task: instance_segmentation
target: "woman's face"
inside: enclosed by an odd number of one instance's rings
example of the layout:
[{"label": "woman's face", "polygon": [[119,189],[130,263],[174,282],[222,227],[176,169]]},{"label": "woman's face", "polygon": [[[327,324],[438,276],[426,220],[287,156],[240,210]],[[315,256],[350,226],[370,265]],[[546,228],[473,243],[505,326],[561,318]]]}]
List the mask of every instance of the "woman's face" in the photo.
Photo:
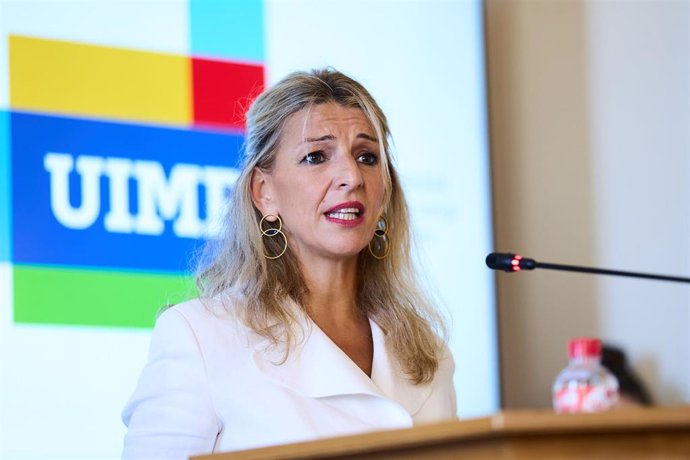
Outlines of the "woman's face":
[{"label": "woman's face", "polygon": [[370,241],[381,212],[385,193],[379,144],[374,130],[361,110],[342,106],[336,103],[324,103],[296,113],[286,119],[273,168],[269,173],[255,170],[252,182],[252,192],[255,204],[262,214],[281,215],[289,246],[303,263],[315,262],[314,258],[345,259],[355,257]]}]

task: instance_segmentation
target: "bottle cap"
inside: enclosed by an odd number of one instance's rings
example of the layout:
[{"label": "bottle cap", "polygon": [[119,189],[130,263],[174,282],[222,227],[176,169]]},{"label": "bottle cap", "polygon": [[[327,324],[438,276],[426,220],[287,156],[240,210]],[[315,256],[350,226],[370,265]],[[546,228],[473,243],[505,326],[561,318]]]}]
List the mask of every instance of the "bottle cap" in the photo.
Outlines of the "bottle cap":
[{"label": "bottle cap", "polygon": [[584,357],[596,358],[601,356],[601,340],[594,338],[575,338],[570,341],[568,345],[568,352],[569,358]]}]

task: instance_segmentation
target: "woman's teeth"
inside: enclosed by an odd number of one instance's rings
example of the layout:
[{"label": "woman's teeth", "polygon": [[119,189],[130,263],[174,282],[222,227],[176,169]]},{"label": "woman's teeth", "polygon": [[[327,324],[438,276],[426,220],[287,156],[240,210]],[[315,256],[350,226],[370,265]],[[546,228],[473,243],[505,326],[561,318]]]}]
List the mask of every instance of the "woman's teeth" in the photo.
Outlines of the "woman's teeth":
[{"label": "woman's teeth", "polygon": [[356,208],[344,208],[333,212],[325,213],[328,217],[341,220],[355,220],[359,215],[359,210]]}]

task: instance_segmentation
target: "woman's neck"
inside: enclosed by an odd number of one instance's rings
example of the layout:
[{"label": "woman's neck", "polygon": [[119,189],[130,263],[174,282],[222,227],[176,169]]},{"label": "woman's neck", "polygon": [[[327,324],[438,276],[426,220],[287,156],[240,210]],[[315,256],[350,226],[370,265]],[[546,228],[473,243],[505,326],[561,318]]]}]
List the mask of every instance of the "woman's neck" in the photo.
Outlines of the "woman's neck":
[{"label": "woman's neck", "polygon": [[357,260],[354,258],[349,260],[336,261],[330,260],[312,261],[302,264],[302,269],[309,292],[306,299],[305,306],[310,316],[318,325],[329,324],[334,326],[347,324],[361,319],[356,303]]}]

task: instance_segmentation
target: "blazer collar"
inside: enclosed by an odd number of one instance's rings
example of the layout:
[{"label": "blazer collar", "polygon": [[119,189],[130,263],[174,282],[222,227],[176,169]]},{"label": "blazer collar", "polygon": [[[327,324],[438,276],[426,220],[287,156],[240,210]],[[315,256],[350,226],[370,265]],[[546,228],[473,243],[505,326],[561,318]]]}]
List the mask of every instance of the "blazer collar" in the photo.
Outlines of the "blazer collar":
[{"label": "blazer collar", "polygon": [[371,379],[314,323],[301,310],[294,316],[299,318],[293,329],[297,337],[304,335],[304,339],[289,353],[286,361],[280,364],[284,357],[282,347],[271,346],[268,340],[262,339],[256,343],[253,358],[256,367],[267,377],[277,383],[307,397],[320,398],[341,395],[368,395],[392,400],[400,404],[411,416],[418,412],[431,393],[431,384],[414,385],[409,381],[397,362],[384,333],[376,323],[370,319],[374,352]]}]

